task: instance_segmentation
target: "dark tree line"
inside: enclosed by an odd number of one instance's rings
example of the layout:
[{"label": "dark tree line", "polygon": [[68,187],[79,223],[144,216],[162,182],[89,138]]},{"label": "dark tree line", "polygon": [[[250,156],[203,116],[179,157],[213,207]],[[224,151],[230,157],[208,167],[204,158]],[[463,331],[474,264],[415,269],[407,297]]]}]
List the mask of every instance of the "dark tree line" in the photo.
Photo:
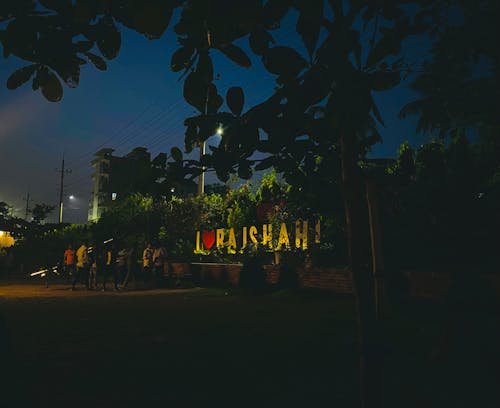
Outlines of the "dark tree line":
[{"label": "dark tree line", "polygon": [[[307,189],[310,180],[320,176],[326,182],[323,186],[334,194],[340,191],[345,215],[347,240],[358,311],[362,397],[365,406],[380,406],[381,355],[378,348],[380,327],[376,320],[370,264],[370,242],[365,194],[366,168],[361,165],[370,147],[381,140],[379,129],[385,124],[373,98],[373,93],[391,90],[408,74],[422,98],[406,106],[402,114],[415,113],[420,116],[420,129],[436,129],[443,137],[474,128],[495,133],[498,129],[498,49],[494,42],[498,35],[499,4],[494,0],[471,3],[465,0],[386,0],[368,2],[357,0],[250,0],[242,2],[223,0],[123,1],[18,0],[3,2],[0,7],[1,41],[5,57],[12,54],[28,62],[27,66],[17,71],[9,78],[7,85],[11,90],[28,81],[50,101],[59,101],[63,95],[62,81],[71,88],[78,85],[81,66],[89,62],[101,70],[106,70],[106,60],[117,57],[121,42],[120,25],[136,30],[149,38],[159,38],[165,30],[175,9],[180,8],[180,16],[174,27],[179,47],[172,57],[171,69],[182,74],[185,100],[200,113],[186,120],[185,150],[189,151],[212,135],[221,122],[226,128],[222,141],[199,161],[183,161],[180,149],[171,150],[176,165],[174,175],[181,178],[198,176],[202,166],[215,169],[219,178],[224,181],[233,173],[244,179],[251,177],[253,170],[274,167],[292,184]],[[276,88],[271,97],[259,104],[245,109],[244,89],[232,87],[224,97],[218,93],[212,56],[219,51],[239,66],[251,68],[253,54],[276,79]],[[273,34],[291,9],[297,11],[296,30],[307,50],[307,55],[276,43]],[[414,62],[405,58],[404,40],[421,34],[430,40],[432,48],[427,61]],[[234,41],[248,38],[248,51],[238,47]],[[254,152],[262,152],[266,158],[255,161]],[[225,99],[229,111],[221,111]]]}]

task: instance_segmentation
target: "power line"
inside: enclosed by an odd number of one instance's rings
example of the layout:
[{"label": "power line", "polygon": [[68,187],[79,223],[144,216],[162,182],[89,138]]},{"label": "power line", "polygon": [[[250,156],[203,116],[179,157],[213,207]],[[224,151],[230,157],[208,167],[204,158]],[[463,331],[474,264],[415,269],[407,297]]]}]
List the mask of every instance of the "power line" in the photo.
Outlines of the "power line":
[{"label": "power line", "polygon": [[[130,143],[131,141],[144,134],[147,130],[153,128],[154,131],[159,128],[164,120],[169,117],[173,110],[180,102],[176,102],[176,103],[167,108],[164,109],[151,120],[145,124],[142,128],[138,129],[136,132],[131,134],[126,137],[119,143],[113,146],[116,149]],[[155,128],[154,125],[158,125]]]},{"label": "power line", "polygon": [[[142,144],[148,147],[152,145],[151,144],[156,142],[158,138],[159,135],[160,137],[164,133],[166,129],[172,129],[170,128],[181,126],[180,124],[170,125],[165,128],[162,128],[162,124],[161,124],[152,129],[152,130],[148,139],[142,141],[141,144]],[[169,118],[173,115],[170,114],[163,119],[162,122],[165,122],[166,119],[171,119]]]},{"label": "power line", "polygon": [[[124,146],[128,145],[134,140],[140,136],[144,136],[148,130],[150,135],[147,139],[140,142],[150,149],[155,147],[160,143],[170,139],[174,136],[170,135],[163,139],[163,134],[169,132],[178,127],[177,125],[172,125],[165,128],[161,128],[162,123],[176,112],[186,111],[188,109],[178,109],[178,107],[184,100],[181,98],[178,100],[162,110],[151,118],[142,126],[133,129],[134,125],[157,101],[152,102],[138,115],[121,128],[112,136],[96,147],[96,149],[101,148],[128,129],[126,133],[118,143],[113,146],[115,149]],[[273,33],[279,41],[290,33],[295,30],[293,26],[287,28],[285,32],[280,33],[276,32]],[[80,185],[88,180],[88,175],[84,175],[68,185],[73,186]],[[219,93],[223,95],[229,88],[228,84],[220,89]],[[250,79],[247,79],[244,83],[239,85],[243,87],[248,86]],[[89,152],[84,156],[92,155],[96,150]],[[256,85],[253,79],[251,84]],[[275,81],[272,77],[268,80]],[[263,83],[269,81],[260,81]]]},{"label": "power line", "polygon": [[[143,134],[147,130],[154,126],[153,125],[162,121],[167,117],[182,100],[179,101],[174,104],[164,108],[159,112],[157,113],[151,118],[146,121],[144,125],[135,129],[130,128],[118,143],[111,147],[115,148],[115,149],[119,147],[129,143],[134,139]],[[84,163],[76,167],[78,169],[82,168],[86,166]],[[104,143],[98,147],[102,147],[106,144]]]},{"label": "power line", "polygon": [[121,133],[127,129],[140,119],[140,118],[158,102],[155,100],[150,103],[136,116],[129,121],[123,126],[113,133],[114,134],[100,144],[94,149],[85,153],[78,158],[75,162],[77,165],[85,158],[94,154],[98,150],[103,147],[108,143],[115,138]]}]

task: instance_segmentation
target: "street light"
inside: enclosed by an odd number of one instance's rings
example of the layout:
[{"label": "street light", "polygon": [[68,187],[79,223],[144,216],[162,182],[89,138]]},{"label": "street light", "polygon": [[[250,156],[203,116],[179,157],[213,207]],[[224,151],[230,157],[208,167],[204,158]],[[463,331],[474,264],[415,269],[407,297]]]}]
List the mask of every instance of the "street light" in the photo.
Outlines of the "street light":
[{"label": "street light", "polygon": [[[205,170],[205,169],[202,165],[202,170],[199,176],[198,181],[198,195],[203,195],[204,193]],[[200,145],[200,162],[206,151],[206,141],[203,141]],[[224,130],[222,124],[219,124],[215,132],[216,135],[220,136],[223,134]]]},{"label": "street light", "polygon": [[74,200],[75,198],[75,196],[74,195],[70,195],[69,198],[70,200]]}]

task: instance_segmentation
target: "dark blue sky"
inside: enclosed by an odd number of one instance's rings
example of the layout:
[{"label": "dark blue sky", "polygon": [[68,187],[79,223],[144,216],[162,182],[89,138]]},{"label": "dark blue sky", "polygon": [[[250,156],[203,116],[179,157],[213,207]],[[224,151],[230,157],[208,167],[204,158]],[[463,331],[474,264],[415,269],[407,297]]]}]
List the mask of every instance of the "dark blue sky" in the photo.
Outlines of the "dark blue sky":
[{"label": "dark blue sky", "polygon": [[[151,41],[125,29],[119,58],[108,63],[108,71],[102,72],[88,66],[83,66],[79,88],[73,89],[66,88],[61,103],[49,103],[28,84],[14,91],[8,91],[4,84],[11,72],[23,64],[11,57],[0,62],[0,199],[14,206],[18,216],[23,216],[25,204],[23,199],[28,191],[35,202],[57,203],[59,177],[55,169],[59,167],[64,152],[67,166],[73,171],[66,176],[66,197],[72,194],[77,198],[71,202],[66,199],[64,218],[70,222],[85,222],[91,185],[90,180],[92,154],[100,147],[116,148],[116,154],[123,155],[136,146],[145,146],[154,154],[163,151],[169,151],[172,146],[183,146],[184,119],[195,112],[182,98],[182,84],[178,80],[179,75],[169,70],[170,57],[177,46],[171,26],[161,40]],[[394,157],[401,141],[408,140],[415,145],[421,143],[421,137],[415,135],[415,119],[399,120],[397,116],[402,105],[414,98],[406,82],[389,92],[375,95],[386,124],[382,132],[384,143],[376,146],[373,151],[374,157]],[[230,86],[241,85],[245,91],[247,108],[263,100],[273,92],[274,80],[262,67],[259,59],[252,58],[253,66],[249,69],[241,68],[214,51],[215,70],[222,76],[217,84],[223,96]],[[275,35],[278,44],[301,46],[300,40],[294,35],[292,15]],[[408,49],[418,47],[418,43],[409,43]],[[208,182],[215,181],[214,176],[206,178]]]}]

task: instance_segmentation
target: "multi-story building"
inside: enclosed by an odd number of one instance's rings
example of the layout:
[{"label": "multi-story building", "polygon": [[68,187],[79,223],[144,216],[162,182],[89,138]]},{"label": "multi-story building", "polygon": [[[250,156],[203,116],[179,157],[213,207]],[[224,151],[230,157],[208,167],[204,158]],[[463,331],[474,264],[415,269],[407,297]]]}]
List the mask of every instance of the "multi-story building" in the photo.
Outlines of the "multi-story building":
[{"label": "multi-story building", "polygon": [[91,163],[95,170],[92,176],[93,188],[89,204],[88,221],[97,221],[112,201],[123,198],[134,192],[145,192],[150,185],[155,182],[151,164],[150,154],[145,147],[137,147],[125,156],[121,157],[112,155],[114,149],[108,148],[102,149],[95,153],[95,156]]}]

